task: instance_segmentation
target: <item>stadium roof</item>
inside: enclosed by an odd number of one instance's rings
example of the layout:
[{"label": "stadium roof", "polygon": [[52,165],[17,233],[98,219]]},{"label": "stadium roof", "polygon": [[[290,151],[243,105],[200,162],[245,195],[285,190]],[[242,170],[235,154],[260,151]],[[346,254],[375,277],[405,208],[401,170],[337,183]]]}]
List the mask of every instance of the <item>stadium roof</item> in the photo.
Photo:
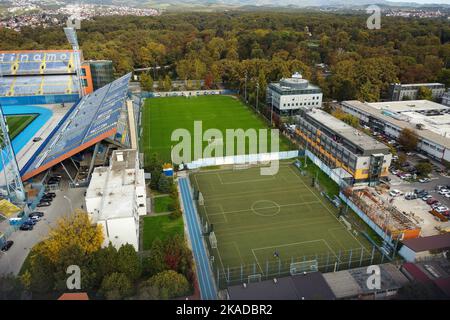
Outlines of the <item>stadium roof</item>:
[{"label": "stadium roof", "polygon": [[43,171],[84,150],[100,141],[110,137],[114,137],[117,131],[119,119],[124,108],[128,90],[128,85],[131,75],[131,73],[120,78],[85,97],[70,110],[68,114],[47,139],[21,171],[22,178],[24,181],[29,179]]},{"label": "stadium roof", "polygon": [[0,75],[4,76],[27,75],[60,74],[72,74],[76,72],[75,58],[76,59],[75,51],[71,50],[34,50],[32,51],[0,51]]}]

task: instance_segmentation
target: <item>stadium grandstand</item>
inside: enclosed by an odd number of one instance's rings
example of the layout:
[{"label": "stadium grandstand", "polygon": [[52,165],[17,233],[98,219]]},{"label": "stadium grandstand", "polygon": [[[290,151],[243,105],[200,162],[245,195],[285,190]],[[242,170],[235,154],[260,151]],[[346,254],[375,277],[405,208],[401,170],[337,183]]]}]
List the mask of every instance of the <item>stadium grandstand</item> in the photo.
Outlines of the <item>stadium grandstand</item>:
[{"label": "stadium grandstand", "polygon": [[[74,50],[38,50],[36,51],[0,51],[0,94],[3,105],[10,105],[37,103],[41,104],[54,103],[73,103],[79,100],[80,97],[93,91],[93,87],[89,64],[82,64],[82,52]],[[79,65],[80,71],[76,70]]]},{"label": "stadium grandstand", "polygon": [[[73,156],[104,140],[120,148],[132,148],[130,136],[137,134],[129,131],[129,105],[132,109],[134,105],[126,102],[128,91],[128,83],[132,74],[127,74],[93,93],[84,97],[76,104],[71,109],[66,116],[55,129],[52,133],[25,165],[21,170],[22,180],[27,180]],[[134,112],[131,120],[134,124]]]}]

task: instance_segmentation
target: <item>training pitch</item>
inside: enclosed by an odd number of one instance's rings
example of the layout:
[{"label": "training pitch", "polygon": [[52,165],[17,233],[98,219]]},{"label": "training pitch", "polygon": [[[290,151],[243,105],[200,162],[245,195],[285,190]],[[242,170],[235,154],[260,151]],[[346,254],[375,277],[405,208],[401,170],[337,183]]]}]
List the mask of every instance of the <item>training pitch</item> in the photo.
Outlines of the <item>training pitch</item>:
[{"label": "training pitch", "polygon": [[373,248],[364,237],[349,230],[337,217],[338,210],[329,203],[311,184],[311,178],[302,175],[298,169],[290,163],[280,163],[280,170],[276,176],[262,176],[258,167],[242,169],[201,171],[190,176],[193,187],[201,192],[204,199],[204,205],[198,204],[199,213],[202,224],[211,223],[217,239],[217,249],[210,249],[214,258],[215,273],[224,274],[228,278],[246,281],[248,275],[257,274],[266,277],[290,273],[291,262],[317,261],[321,271],[332,271],[336,267],[340,269],[362,265],[370,260]]},{"label": "training pitch", "polygon": [[[171,161],[171,149],[177,142],[171,141],[172,132],[177,129],[187,129],[194,137],[194,121],[202,121],[202,126],[203,132],[208,129],[213,128],[219,129],[222,133],[224,137],[222,144],[225,140],[226,129],[268,129],[267,124],[257,115],[233,96],[212,95],[187,98],[183,97],[153,98],[146,100],[143,115],[143,119],[142,123],[143,129],[142,140],[142,147],[148,160],[150,154],[157,153],[165,161]],[[289,141],[280,135],[280,151],[286,151],[290,150]],[[203,141],[203,148],[208,145],[208,141]],[[246,153],[248,153],[248,145],[246,145]],[[190,160],[195,160],[199,157],[194,157]],[[270,151],[270,144],[268,144],[268,151]]]}]

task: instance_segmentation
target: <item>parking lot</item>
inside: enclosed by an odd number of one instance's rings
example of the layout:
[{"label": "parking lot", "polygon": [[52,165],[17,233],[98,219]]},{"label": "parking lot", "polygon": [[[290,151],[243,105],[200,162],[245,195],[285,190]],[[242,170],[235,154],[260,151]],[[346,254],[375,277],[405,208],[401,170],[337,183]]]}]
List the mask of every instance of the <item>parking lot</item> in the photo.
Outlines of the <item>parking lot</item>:
[{"label": "parking lot", "polygon": [[[13,233],[8,240],[14,241],[13,246],[6,252],[0,252],[0,275],[10,274],[8,273],[18,274],[22,265],[30,251],[32,247],[45,238],[48,234],[50,227],[55,225],[55,222],[61,217],[70,213],[73,209],[85,207],[84,198],[84,194],[87,188],[68,189],[68,181],[61,180],[61,190],[55,191],[56,195],[51,205],[47,207],[36,208],[36,211],[40,211],[44,213],[44,217],[34,226],[33,230],[27,231],[23,231],[19,230]],[[3,229],[7,227],[8,221],[6,220],[2,222],[0,227]]]},{"label": "parking lot", "polygon": [[432,209],[430,205],[420,198],[409,200],[405,199],[405,196],[409,193],[413,193],[415,190],[427,192],[430,196],[438,201],[444,207],[450,208],[450,199],[438,193],[437,186],[443,186],[450,185],[450,178],[441,175],[435,172],[430,175],[430,181],[426,183],[414,182],[409,182],[391,174],[390,177],[391,190],[398,190],[402,193],[395,197],[392,204],[407,215],[410,219],[421,227],[422,231],[422,236],[426,236],[439,234],[439,230],[442,230],[450,228],[450,221],[444,222],[439,221],[439,219],[430,213]]}]

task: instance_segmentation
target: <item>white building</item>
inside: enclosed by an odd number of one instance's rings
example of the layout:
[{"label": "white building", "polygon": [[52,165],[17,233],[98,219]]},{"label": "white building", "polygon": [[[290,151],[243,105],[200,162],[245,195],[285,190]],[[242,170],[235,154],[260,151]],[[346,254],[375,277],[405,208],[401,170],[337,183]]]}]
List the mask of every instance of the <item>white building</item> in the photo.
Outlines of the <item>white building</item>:
[{"label": "white building", "polygon": [[114,151],[111,158],[109,167],[99,167],[94,170],[86,195],[86,207],[87,211],[94,223],[102,226],[105,237],[104,246],[107,246],[110,242],[117,248],[125,244],[132,244],[137,251],[139,247],[139,216],[146,214],[146,191],[144,175],[144,170],[140,168],[139,163],[138,152],[133,149],[128,150],[118,150]]},{"label": "white building", "polygon": [[450,89],[448,89],[447,92],[446,91],[442,97],[442,104],[450,107]]},{"label": "white building", "polygon": [[283,116],[291,116],[299,114],[300,108],[318,108],[322,106],[322,99],[323,95],[321,89],[318,87],[310,84],[308,80],[302,78],[301,74],[297,73],[290,78],[283,78],[277,83],[270,83],[267,89],[267,103],[269,106],[273,106],[273,111],[277,114]]},{"label": "white building", "polygon": [[401,131],[405,128],[415,131],[419,138],[419,142],[417,148],[424,153],[438,160],[450,161],[450,108],[440,104],[425,100],[419,100],[415,101],[384,102],[378,103],[365,103],[357,101],[344,101],[341,105],[343,111],[358,117],[361,123],[370,127],[377,132],[384,134],[396,140],[400,135]]},{"label": "white building", "polygon": [[389,88],[389,92],[390,100],[394,101],[413,100],[418,99],[418,93],[420,88],[423,87],[430,89],[432,93],[432,98],[436,100],[442,97],[445,91],[445,85],[440,83],[426,83],[408,84],[392,83]]}]

